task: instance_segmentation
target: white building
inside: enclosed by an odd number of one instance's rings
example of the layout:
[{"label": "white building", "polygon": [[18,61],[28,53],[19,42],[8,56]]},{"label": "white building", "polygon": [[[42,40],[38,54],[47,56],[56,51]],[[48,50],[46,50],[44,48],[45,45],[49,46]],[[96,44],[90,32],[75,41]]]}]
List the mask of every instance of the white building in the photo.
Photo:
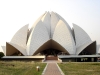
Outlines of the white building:
[{"label": "white building", "polygon": [[[49,55],[54,55],[59,57],[60,58],[68,58],[79,57],[79,55],[85,55],[85,57],[91,57],[91,55],[96,55],[96,41],[92,41],[90,37],[88,35],[82,28],[75,24],[73,24],[73,29],[71,29],[67,22],[58,14],[53,12],[46,12],[36,20],[36,21],[31,28],[32,29],[28,29],[28,25],[23,26],[22,28],[17,31],[10,42],[6,42],[6,51],[4,47],[2,48],[5,50],[1,52],[4,52],[5,56],[29,56],[44,55],[48,56]],[[94,56],[97,57],[99,56]]]}]

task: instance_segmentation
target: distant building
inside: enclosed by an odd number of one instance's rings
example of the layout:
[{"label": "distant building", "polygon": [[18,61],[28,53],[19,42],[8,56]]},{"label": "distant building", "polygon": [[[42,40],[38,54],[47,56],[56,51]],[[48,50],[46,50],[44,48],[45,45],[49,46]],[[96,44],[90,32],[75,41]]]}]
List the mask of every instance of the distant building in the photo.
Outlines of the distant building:
[{"label": "distant building", "polygon": [[26,25],[16,32],[16,34],[15,34],[10,42],[6,42],[6,50],[3,46],[4,52],[4,53],[7,59],[7,56],[38,56],[36,55],[41,56],[41,55],[50,56],[48,55],[58,56],[59,59],[63,61],[70,61],[68,60],[75,61],[85,61],[87,60],[96,61],[96,59],[98,56],[96,54],[96,41],[92,41],[91,39],[85,31],[81,28],[75,24],[73,24],[73,28],[71,29],[67,22],[58,14],[53,12],[47,12],[38,18],[38,19],[33,25],[30,30],[29,28],[28,30],[28,25]]}]

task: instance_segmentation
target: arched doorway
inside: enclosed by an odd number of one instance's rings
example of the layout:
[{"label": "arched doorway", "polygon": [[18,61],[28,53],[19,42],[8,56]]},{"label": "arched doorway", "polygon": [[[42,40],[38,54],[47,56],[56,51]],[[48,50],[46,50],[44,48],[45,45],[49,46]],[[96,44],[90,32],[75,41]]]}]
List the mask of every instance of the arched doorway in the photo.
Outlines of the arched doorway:
[{"label": "arched doorway", "polygon": [[33,55],[41,54],[42,55],[54,55],[55,56],[63,54],[65,55],[69,55],[69,54],[65,48],[55,41],[51,39],[52,40],[50,40],[45,43],[37,50],[36,51]]}]

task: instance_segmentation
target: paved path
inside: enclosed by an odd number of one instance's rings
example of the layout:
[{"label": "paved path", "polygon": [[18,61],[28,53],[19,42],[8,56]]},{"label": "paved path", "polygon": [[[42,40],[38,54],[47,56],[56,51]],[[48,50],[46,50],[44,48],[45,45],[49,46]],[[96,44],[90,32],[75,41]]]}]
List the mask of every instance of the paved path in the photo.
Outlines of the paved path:
[{"label": "paved path", "polygon": [[62,75],[56,63],[48,63],[45,71],[44,70],[44,74],[41,75]]},{"label": "paved path", "polygon": [[43,63],[60,63],[60,61],[56,60],[47,60]]}]

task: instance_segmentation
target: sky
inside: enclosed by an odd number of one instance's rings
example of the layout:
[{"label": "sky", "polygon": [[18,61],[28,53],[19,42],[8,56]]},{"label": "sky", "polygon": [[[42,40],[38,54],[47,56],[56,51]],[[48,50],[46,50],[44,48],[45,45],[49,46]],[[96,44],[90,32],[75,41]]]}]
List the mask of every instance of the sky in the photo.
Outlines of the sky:
[{"label": "sky", "polygon": [[15,33],[22,27],[27,24],[29,24],[29,28],[33,25],[36,20],[46,11],[53,11],[57,13],[63,17],[67,22],[70,26],[71,27],[73,27],[72,23],[76,24],[86,31],[87,33],[94,42],[96,39],[98,46],[100,43],[100,34],[99,36],[100,30],[100,0],[0,0],[0,46],[2,46],[6,45],[6,42],[10,42]]}]

